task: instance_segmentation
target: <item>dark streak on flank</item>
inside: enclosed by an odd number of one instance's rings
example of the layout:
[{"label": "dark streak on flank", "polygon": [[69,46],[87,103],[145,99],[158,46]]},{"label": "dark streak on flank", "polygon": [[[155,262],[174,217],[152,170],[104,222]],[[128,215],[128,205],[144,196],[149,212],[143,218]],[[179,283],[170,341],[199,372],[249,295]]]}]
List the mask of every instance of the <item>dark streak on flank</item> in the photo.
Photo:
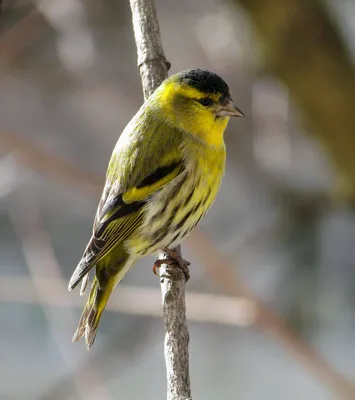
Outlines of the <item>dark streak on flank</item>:
[{"label": "dark streak on flank", "polygon": [[175,229],[179,230],[185,223],[190,216],[193,212],[193,210],[190,210],[182,219],[175,227]]},{"label": "dark streak on flank", "polygon": [[153,248],[163,240],[167,234],[168,233],[166,229],[162,229],[157,232],[160,232],[160,235],[156,237],[154,241],[151,245],[150,247]]},{"label": "dark streak on flank", "polygon": [[172,244],[179,236],[180,234],[180,231],[178,231],[174,236],[171,241]]},{"label": "dark streak on flank", "polygon": [[151,218],[150,222],[152,223],[159,218],[163,216],[166,212],[168,206],[168,202],[166,201],[164,204],[163,208],[159,211],[156,212],[156,214],[154,214]]},{"label": "dark streak on flank", "polygon": [[186,198],[184,202],[183,207],[186,207],[189,203],[194,193],[195,189],[195,187],[193,187],[187,198]]},{"label": "dark streak on flank", "polygon": [[200,201],[200,202],[196,204],[192,210],[192,213],[195,213],[200,207],[202,203],[202,201]]},{"label": "dark streak on flank", "polygon": [[151,247],[153,247],[163,240],[170,230],[173,220],[177,212],[181,206],[181,204],[180,203],[175,205],[175,206],[170,213],[169,219],[167,221],[162,228],[158,229],[153,235],[154,239],[151,245]]},{"label": "dark streak on flank", "polygon": [[173,198],[178,194],[181,188],[184,184],[187,177],[187,175],[185,172],[182,176],[181,180],[175,186],[173,191],[171,192],[170,197]]},{"label": "dark streak on flank", "polygon": [[169,203],[174,197],[176,197],[180,190],[182,186],[182,185],[186,179],[186,173],[183,177],[182,181],[175,185],[175,187],[173,188],[168,200],[164,202],[164,205],[162,209],[152,216],[150,221],[151,223],[155,221],[159,218],[166,213]]},{"label": "dark streak on flank", "polygon": [[206,211],[204,211],[197,220],[192,227],[191,230],[195,228],[198,224],[202,218],[203,218],[206,213]]},{"label": "dark streak on flank", "polygon": [[181,204],[179,203],[177,204],[176,204],[174,208],[171,212],[170,216],[166,224],[167,228],[170,229],[173,221],[178,211],[181,207]]},{"label": "dark streak on flank", "polygon": [[208,192],[205,197],[203,201],[202,206],[205,206],[210,197],[211,193],[211,188],[209,188]]},{"label": "dark streak on flank", "polygon": [[156,217],[160,216],[164,214],[165,214],[166,211],[168,206],[168,202],[165,202],[164,206],[160,212],[156,214]]},{"label": "dark streak on flank", "polygon": [[156,244],[156,243],[160,237],[160,236],[164,234],[164,237],[167,234],[168,230],[166,225],[164,225],[164,226],[157,230],[156,230],[152,236],[153,240],[154,240],[152,244]]},{"label": "dark streak on flank", "polygon": [[203,212],[191,227],[185,232],[184,236],[191,232],[198,224],[205,214],[205,212]]}]

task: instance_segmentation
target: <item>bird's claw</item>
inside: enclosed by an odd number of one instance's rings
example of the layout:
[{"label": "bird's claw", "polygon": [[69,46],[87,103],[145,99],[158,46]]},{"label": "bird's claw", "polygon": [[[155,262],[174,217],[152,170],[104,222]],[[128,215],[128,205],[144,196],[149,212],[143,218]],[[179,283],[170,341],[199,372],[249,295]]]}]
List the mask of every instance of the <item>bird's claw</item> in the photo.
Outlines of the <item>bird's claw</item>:
[{"label": "bird's claw", "polygon": [[158,276],[160,276],[157,271],[161,266],[161,265],[166,264],[170,266],[175,265],[183,271],[186,281],[187,282],[190,278],[189,265],[191,264],[190,262],[183,259],[176,251],[168,249],[169,248],[165,248],[162,250],[166,253],[167,257],[166,259],[162,259],[156,260],[153,266],[153,273]]}]

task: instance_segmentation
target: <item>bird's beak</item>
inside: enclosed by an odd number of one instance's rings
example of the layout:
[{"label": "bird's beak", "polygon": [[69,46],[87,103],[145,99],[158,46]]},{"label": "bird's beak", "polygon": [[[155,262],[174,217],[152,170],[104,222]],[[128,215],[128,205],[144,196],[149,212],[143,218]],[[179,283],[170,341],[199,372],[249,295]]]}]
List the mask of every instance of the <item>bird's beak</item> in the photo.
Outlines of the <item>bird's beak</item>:
[{"label": "bird's beak", "polygon": [[220,107],[217,112],[216,115],[222,117],[245,117],[245,116],[242,111],[238,108],[230,97],[225,97],[220,104]]}]

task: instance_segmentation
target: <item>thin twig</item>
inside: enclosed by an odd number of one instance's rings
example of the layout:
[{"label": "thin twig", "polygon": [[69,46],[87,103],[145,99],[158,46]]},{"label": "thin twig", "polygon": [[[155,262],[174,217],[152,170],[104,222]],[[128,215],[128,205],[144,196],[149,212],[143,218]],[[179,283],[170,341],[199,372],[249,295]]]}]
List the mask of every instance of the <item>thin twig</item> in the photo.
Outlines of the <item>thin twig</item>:
[{"label": "thin twig", "polygon": [[130,0],[134,33],[137,48],[138,60],[138,66],[141,78],[144,96],[145,100],[149,97],[168,75],[168,71],[170,68],[170,64],[166,59],[162,45],[157,15],[153,0]]},{"label": "thin twig", "polygon": [[[167,400],[191,400],[191,394],[189,372],[189,356],[188,352],[189,336],[186,320],[185,287],[185,276],[178,268],[171,268],[167,265],[163,265],[160,269],[161,275],[161,286],[163,306],[163,312],[166,331],[164,351],[167,371]],[[130,0],[134,32],[138,57],[138,67],[140,72],[144,96],[146,100],[168,75],[170,64],[166,59],[162,45],[157,15],[153,0]],[[175,250],[181,255],[180,247]],[[164,259],[166,255],[162,255],[160,259]]]},{"label": "thin twig", "polygon": [[[40,305],[48,307],[76,309],[82,309],[82,299],[78,297],[69,297],[61,288],[65,287],[66,282],[63,278],[47,277],[49,276],[36,275],[35,287],[28,277],[16,276],[0,276],[0,303]],[[249,326],[255,323],[255,314],[253,305],[248,299],[197,292],[189,292],[186,296],[186,301],[188,305],[188,317],[191,322],[208,323],[230,326]],[[112,301],[108,302],[106,309],[112,312],[141,316],[162,318],[161,302],[159,298],[160,290],[156,288],[151,288],[132,285],[120,284],[120,289],[112,293]],[[42,295],[38,298],[37,291]],[[16,291],[12,290],[15,286]],[[137,297],[140,301],[136,301]]]}]

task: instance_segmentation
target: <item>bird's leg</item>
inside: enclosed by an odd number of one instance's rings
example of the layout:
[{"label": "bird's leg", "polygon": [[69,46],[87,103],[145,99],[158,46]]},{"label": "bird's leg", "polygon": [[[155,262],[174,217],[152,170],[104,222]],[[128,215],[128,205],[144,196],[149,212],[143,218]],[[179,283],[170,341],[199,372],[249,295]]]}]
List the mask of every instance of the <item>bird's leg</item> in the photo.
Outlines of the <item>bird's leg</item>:
[{"label": "bird's leg", "polygon": [[185,260],[175,251],[168,248],[163,248],[162,250],[166,253],[167,257],[166,259],[161,259],[157,260],[154,264],[153,269],[154,274],[158,275],[157,270],[159,268],[164,264],[168,264],[170,266],[175,265],[179,268],[181,269],[185,276],[187,282],[190,278],[190,274],[188,266],[191,264],[190,262]]},{"label": "bird's leg", "polygon": [[173,260],[174,265],[175,264],[181,269],[185,276],[187,282],[190,278],[189,265],[191,264],[190,262],[182,258],[180,254],[174,250],[172,250],[168,248],[161,249],[165,252],[170,260]]},{"label": "bird's leg", "polygon": [[175,261],[168,258],[166,259],[157,259],[154,264],[153,267],[153,273],[158,276],[160,276],[158,272],[157,271],[163,264],[167,264],[167,265],[171,266]]}]

